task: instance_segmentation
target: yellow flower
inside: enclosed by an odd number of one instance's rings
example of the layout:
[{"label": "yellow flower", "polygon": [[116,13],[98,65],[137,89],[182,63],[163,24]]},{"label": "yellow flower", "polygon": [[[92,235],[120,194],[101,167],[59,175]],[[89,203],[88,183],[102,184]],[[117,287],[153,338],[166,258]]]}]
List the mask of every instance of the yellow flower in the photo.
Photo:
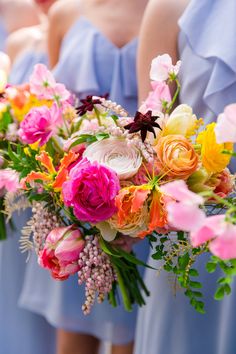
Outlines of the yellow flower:
[{"label": "yellow flower", "polygon": [[230,163],[231,156],[226,154],[222,154],[223,150],[233,150],[233,143],[228,143],[218,144],[216,141],[215,131],[215,127],[216,123],[212,123],[207,125],[206,129],[197,136],[196,142],[201,145],[201,158],[203,166],[206,168],[207,172],[214,173],[220,172]]}]

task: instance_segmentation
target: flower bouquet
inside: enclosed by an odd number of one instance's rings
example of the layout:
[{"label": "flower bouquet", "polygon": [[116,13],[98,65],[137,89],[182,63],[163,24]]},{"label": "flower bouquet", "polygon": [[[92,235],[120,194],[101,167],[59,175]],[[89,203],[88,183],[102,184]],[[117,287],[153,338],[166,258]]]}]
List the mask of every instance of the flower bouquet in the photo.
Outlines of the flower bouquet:
[{"label": "flower bouquet", "polygon": [[[39,99],[52,104],[32,108],[21,122],[18,132],[19,142],[8,144],[8,166],[19,173],[21,192],[32,205],[33,216],[24,229],[20,242],[23,250],[36,249],[40,266],[48,269],[55,279],[64,280],[77,272],[79,284],[85,283],[86,300],[83,309],[85,314],[89,313],[96,297],[100,303],[107,296],[113,306],[117,306],[117,291],[119,287],[126,310],[131,310],[134,302],[141,306],[145,303],[144,296],[149,294],[136,266],[148,266],[143,262],[138,260],[132,250],[134,244],[148,238],[154,259],[163,261],[161,267],[168,272],[173,272],[197,311],[204,312],[204,304],[201,300],[201,283],[194,279],[199,275],[193,264],[198,256],[210,251],[213,255],[207,265],[207,270],[212,273],[219,265],[226,275],[221,278],[215,295],[218,300],[230,292],[230,283],[236,271],[236,251],[235,200],[233,196],[234,180],[227,167],[231,159],[234,139],[233,131],[228,135],[226,129],[235,116],[233,108],[229,106],[220,117],[218,123],[212,123],[203,128],[203,119],[197,119],[188,105],[181,105],[173,109],[180,89],[177,75],[180,67],[180,61],[175,66],[167,54],[154,59],[151,70],[152,90],[134,117],[130,117],[122,107],[104,97],[88,96],[78,104],[63,85],[56,83],[51,73],[42,65],[36,66],[29,82],[30,91]],[[172,99],[169,87],[174,82],[177,88]]]}]

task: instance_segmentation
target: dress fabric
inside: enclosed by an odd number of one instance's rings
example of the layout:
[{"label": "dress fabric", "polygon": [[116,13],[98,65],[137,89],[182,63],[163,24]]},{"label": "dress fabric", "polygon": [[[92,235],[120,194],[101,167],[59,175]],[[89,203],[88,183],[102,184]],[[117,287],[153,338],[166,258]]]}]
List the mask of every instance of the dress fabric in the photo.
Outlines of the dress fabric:
[{"label": "dress fabric", "polygon": [[5,42],[7,37],[7,33],[5,28],[3,19],[0,16],[0,51],[5,51]]},{"label": "dress fabric", "polygon": [[[31,216],[30,209],[19,215],[16,212],[13,216],[14,231],[10,226],[7,226],[7,240],[0,242],[0,336],[0,353],[5,354],[15,354],[19,353],[24,354],[51,354],[55,353],[55,331],[53,327],[48,324],[42,316],[37,315],[19,307],[18,301],[22,288],[24,280],[25,272],[28,266],[26,263],[26,255],[20,253],[19,246],[19,241],[22,227],[26,225]],[[11,72],[10,82],[13,84],[19,84],[28,81],[28,73],[32,72],[33,66],[39,61],[46,62],[45,54],[37,54],[34,52],[27,52],[27,54],[23,55],[17,59],[15,64]]]},{"label": "dress fabric", "polygon": [[[204,255],[198,260],[196,267],[201,275],[199,279],[203,284],[204,301],[206,306],[206,315],[201,315],[192,308],[182,290],[178,289],[175,296],[173,292],[174,277],[169,274],[163,273],[158,277],[152,270],[147,270],[144,279],[151,292],[151,296],[148,300],[147,305],[139,311],[136,337],[135,354],[197,354],[201,353],[208,354],[234,354],[236,346],[235,330],[236,320],[235,300],[236,296],[236,283],[232,283],[232,293],[222,301],[218,302],[213,299],[216,286],[216,281],[221,275],[220,271],[209,275],[204,268],[210,255]],[[180,77],[182,87],[180,98],[181,103],[186,103],[192,106],[198,117],[203,117],[207,123],[214,121],[219,113],[223,111],[224,106],[236,101],[236,53],[235,49],[236,33],[236,24],[234,17],[236,10],[236,2],[232,0],[225,2],[218,0],[195,0],[190,2],[179,22],[180,29],[179,40],[179,55],[182,62]],[[152,260],[150,255],[149,262],[154,267],[158,267],[157,261]],[[230,166],[235,172],[235,160]]]},{"label": "dress fabric", "polygon": [[[135,39],[120,49],[113,44],[84,17],[80,17],[73,25],[65,37],[62,45],[59,62],[53,71],[57,81],[63,83],[79,98],[92,94],[99,95],[109,93],[110,99],[115,100],[131,113],[135,112],[137,104],[137,89],[135,67],[137,40]],[[56,327],[71,331],[90,334],[95,336],[101,340],[108,341],[114,344],[121,344],[133,341],[135,329],[137,308],[131,313],[126,312],[121,305],[114,309],[106,300],[103,304],[95,304],[90,315],[84,316],[82,312],[81,307],[85,300],[84,287],[78,285],[77,276],[73,276],[64,282],[60,282],[52,279],[48,271],[39,268],[36,261],[32,259],[26,275],[24,287],[20,301],[22,306],[37,313],[44,315],[49,322]],[[145,261],[148,254],[148,245],[143,243],[135,247],[137,256]],[[32,281],[36,276],[37,282]],[[32,282],[34,285],[32,290]]]}]

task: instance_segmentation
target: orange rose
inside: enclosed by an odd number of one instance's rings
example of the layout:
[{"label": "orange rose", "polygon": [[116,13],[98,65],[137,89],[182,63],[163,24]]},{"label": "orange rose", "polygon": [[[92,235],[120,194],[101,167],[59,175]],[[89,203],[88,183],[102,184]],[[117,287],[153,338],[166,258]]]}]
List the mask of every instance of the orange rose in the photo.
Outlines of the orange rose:
[{"label": "orange rose", "polygon": [[167,136],[160,138],[155,148],[162,170],[162,172],[166,173],[170,177],[187,179],[197,168],[198,164],[198,156],[194,150],[193,146],[191,144],[184,136],[180,135],[167,135]]}]

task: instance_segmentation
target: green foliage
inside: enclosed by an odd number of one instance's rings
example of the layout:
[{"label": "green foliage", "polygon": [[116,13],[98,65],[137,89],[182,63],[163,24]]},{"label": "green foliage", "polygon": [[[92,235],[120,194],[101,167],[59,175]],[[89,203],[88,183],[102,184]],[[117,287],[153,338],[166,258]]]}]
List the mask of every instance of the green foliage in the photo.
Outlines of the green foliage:
[{"label": "green foliage", "polygon": [[0,124],[0,131],[5,133],[7,131],[9,124],[11,124],[13,121],[10,111],[10,110],[9,106],[6,111],[1,113]]},{"label": "green foliage", "polygon": [[70,145],[70,150],[73,147],[83,143],[92,143],[98,141],[100,141],[104,139],[109,138],[109,134],[105,133],[99,133],[95,135],[87,134],[85,134],[79,135],[77,139]]},{"label": "green foliage", "polygon": [[4,200],[2,196],[0,199],[0,241],[3,240],[5,240],[7,236],[6,233],[5,217],[4,210]]},{"label": "green foliage", "polygon": [[17,144],[9,143],[8,148],[8,157],[10,161],[11,159],[10,167],[20,173],[20,179],[25,177],[32,171],[37,170],[39,169],[39,165],[36,159],[35,158],[38,153],[38,151],[34,150],[29,147],[27,147],[27,154],[24,148],[19,144]]}]

